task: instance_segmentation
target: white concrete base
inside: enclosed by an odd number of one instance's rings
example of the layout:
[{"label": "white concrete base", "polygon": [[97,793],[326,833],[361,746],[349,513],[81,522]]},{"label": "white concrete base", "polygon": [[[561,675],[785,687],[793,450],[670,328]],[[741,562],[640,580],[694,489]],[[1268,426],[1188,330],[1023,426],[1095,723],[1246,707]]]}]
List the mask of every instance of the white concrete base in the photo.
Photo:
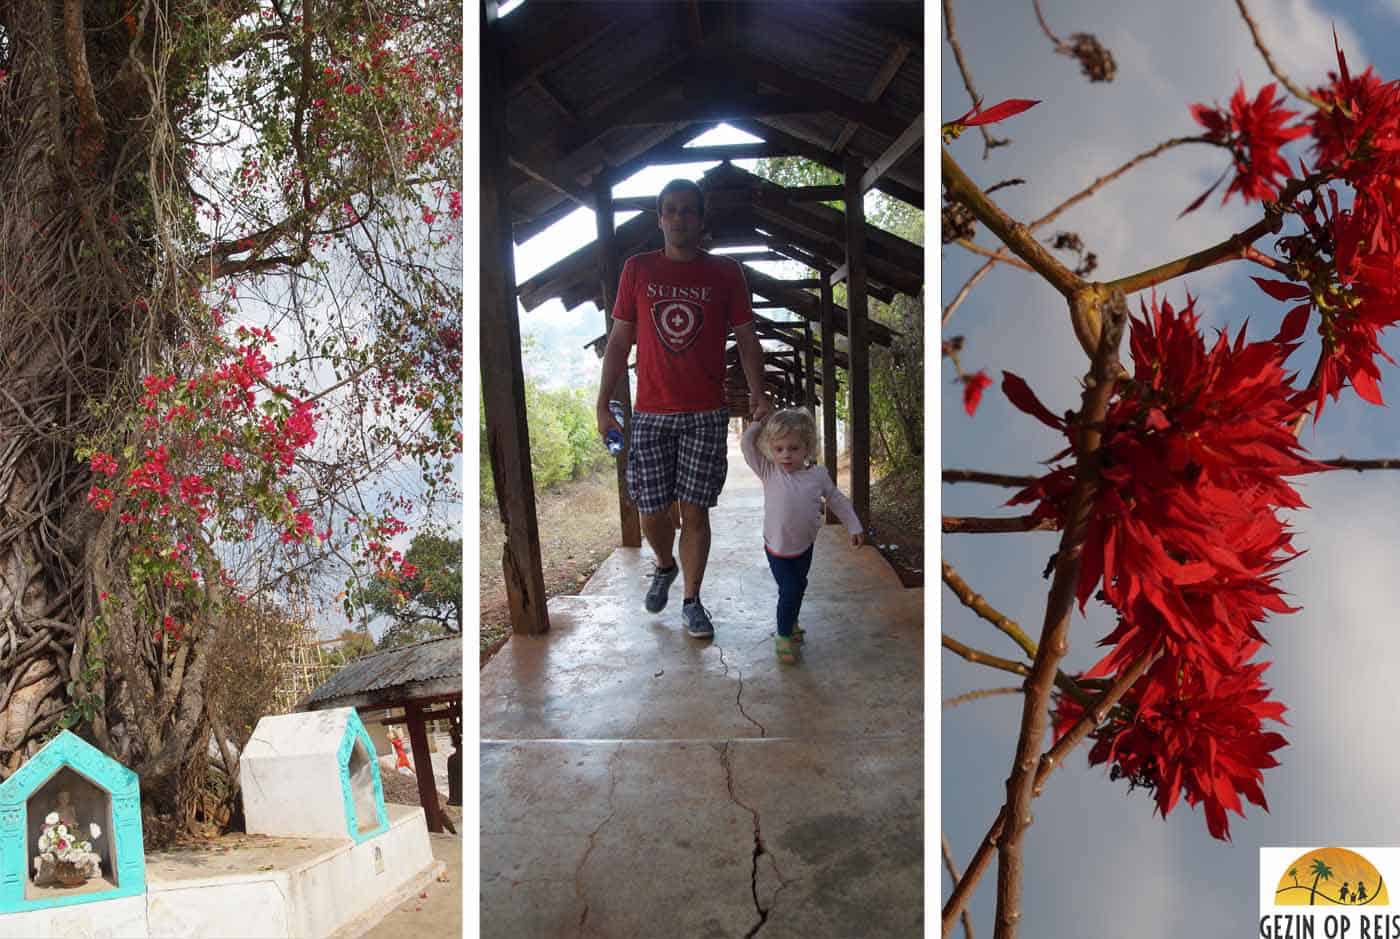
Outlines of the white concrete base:
[{"label": "white concrete base", "polygon": [[143,895],[0,915],[0,939],[145,939],[149,934],[147,930],[146,899]]},{"label": "white concrete base", "polygon": [[348,841],[337,843],[285,868],[213,878],[168,880],[148,868],[148,906],[150,939],[245,939],[272,937],[326,937],[376,905],[385,896],[396,893],[406,881],[414,880],[434,864],[423,809],[389,804],[389,830],[358,845]]},{"label": "white concrete base", "polygon": [[148,859],[146,895],[0,916],[0,939],[293,939],[318,939],[335,934],[357,936],[377,923],[380,917],[435,876],[441,863],[433,858],[423,809],[390,804],[388,831],[357,845],[348,839],[274,839],[270,847],[220,852],[202,856],[173,852]]},{"label": "white concrete base", "polygon": [[418,875],[403,883],[394,893],[380,898],[373,906],[342,926],[329,936],[328,939],[358,939],[375,927],[390,913],[402,903],[409,901],[426,888],[441,874],[447,869],[447,864],[440,860],[434,860],[429,867],[419,872]]}]

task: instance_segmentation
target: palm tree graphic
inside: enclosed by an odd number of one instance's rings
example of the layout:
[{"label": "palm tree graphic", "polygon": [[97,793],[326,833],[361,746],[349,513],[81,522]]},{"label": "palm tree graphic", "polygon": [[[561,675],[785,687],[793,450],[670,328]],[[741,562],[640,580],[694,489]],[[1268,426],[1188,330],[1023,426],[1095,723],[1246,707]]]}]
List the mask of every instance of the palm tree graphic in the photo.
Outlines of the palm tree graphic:
[{"label": "palm tree graphic", "polygon": [[1320,857],[1312,861],[1312,871],[1315,875],[1310,894],[1309,905],[1315,905],[1315,899],[1317,892],[1317,884],[1319,880],[1330,880],[1333,874],[1333,872]]},{"label": "palm tree graphic", "polygon": [[1298,883],[1298,874],[1297,867],[1295,866],[1289,869],[1286,875],[1293,878],[1295,883],[1295,887],[1299,886]]}]

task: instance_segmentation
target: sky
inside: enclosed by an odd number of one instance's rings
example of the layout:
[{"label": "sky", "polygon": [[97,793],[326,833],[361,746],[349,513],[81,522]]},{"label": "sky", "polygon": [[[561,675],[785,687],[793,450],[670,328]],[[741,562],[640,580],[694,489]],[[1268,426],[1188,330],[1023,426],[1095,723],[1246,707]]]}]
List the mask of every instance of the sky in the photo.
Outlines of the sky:
[{"label": "sky", "polygon": [[[1150,794],[1109,780],[1105,766],[1090,768],[1082,745],[1048,781],[1026,837],[1022,935],[1046,939],[1127,934],[1139,939],[1257,934],[1259,846],[1400,845],[1400,822],[1390,784],[1400,766],[1388,743],[1400,734],[1400,710],[1393,705],[1390,641],[1400,607],[1395,540],[1400,478],[1388,473],[1336,474],[1297,482],[1308,508],[1290,516],[1303,556],[1286,566],[1281,582],[1297,612],[1265,623],[1267,680],[1288,710],[1280,766],[1264,773],[1269,812],[1247,805],[1247,819],[1231,814],[1232,843],[1210,838],[1201,812],[1180,803],[1166,820],[1156,816]],[[1041,5],[1056,33],[1092,32],[1112,51],[1119,67],[1116,81],[1090,85],[1072,59],[1054,54],[1028,3],[954,4],[959,40],[985,102],[1026,96],[1043,102],[998,128],[1015,142],[983,159],[981,135],[971,131],[949,148],[962,167],[984,188],[1002,179],[1023,178],[1027,184],[998,191],[993,198],[1015,218],[1029,222],[1098,176],[1165,139],[1200,132],[1187,110],[1193,102],[1226,103],[1241,79],[1251,98],[1271,77],[1233,3],[1065,0]],[[965,336],[964,369],[985,369],[997,379],[974,419],[964,414],[949,364],[942,363],[940,411],[943,467],[1034,474],[1063,439],[1012,407],[998,389],[1001,370],[1018,373],[1056,413],[1079,406],[1077,381],[1087,369],[1059,295],[1027,272],[1001,267],[981,282],[944,328],[944,337]],[[1042,232],[1076,231],[1100,260],[1094,279],[1119,277],[1218,242],[1261,217],[1237,198],[1221,208],[1222,187],[1199,211],[1180,220],[1177,214],[1225,170],[1224,152],[1207,146],[1171,150],[1113,184]],[[1335,65],[1333,27],[1355,72],[1372,63],[1384,80],[1400,78],[1400,1],[1255,0],[1250,7],[1277,62],[1298,84],[1318,85]],[[964,703],[942,715],[941,822],[959,867],[967,863],[1003,801],[1021,710],[1019,697],[1004,695]],[[943,556],[994,606],[1038,635],[1048,584],[1040,576],[1059,534],[944,536]],[[1239,262],[1171,282],[1158,292],[1179,307],[1191,291],[1207,331],[1228,326],[1232,337],[1248,319],[1251,340],[1274,334],[1285,308],[1248,282],[1261,269]],[[1400,456],[1400,416],[1347,394],[1301,436],[1317,458]],[[944,632],[993,654],[1012,656],[1016,647],[964,608],[945,588],[938,600]],[[944,120],[968,110],[968,97],[943,34],[938,7],[929,6],[927,43],[940,45],[939,92]],[[962,484],[941,487],[943,514],[1018,515],[1000,506],[1010,491]],[[1016,681],[938,651],[942,698]],[[1079,670],[1097,661],[1108,618],[1091,606],[1087,619],[1075,612],[1065,670]],[[942,249],[940,300],[945,305],[983,259],[952,245]],[[992,864],[970,906],[976,929],[991,934],[997,877]],[[1395,368],[1383,367],[1382,391],[1390,401],[1400,396]],[[1292,368],[1311,370],[1316,342],[1295,353]],[[1381,340],[1391,356],[1400,356],[1400,344],[1392,333]],[[940,872],[940,904],[950,888]],[[997,246],[984,229],[978,243]]]}]

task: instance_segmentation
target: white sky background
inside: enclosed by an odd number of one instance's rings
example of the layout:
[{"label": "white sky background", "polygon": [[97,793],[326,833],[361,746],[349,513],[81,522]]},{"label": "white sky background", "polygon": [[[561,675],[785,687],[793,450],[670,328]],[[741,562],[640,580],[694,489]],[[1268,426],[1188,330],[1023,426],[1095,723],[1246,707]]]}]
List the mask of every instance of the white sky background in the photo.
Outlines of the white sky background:
[{"label": "white sky background", "polygon": [[[1267,678],[1289,709],[1280,766],[1264,773],[1271,813],[1249,806],[1245,820],[1231,814],[1232,844],[1209,838],[1202,813],[1180,803],[1166,821],[1155,816],[1151,795],[1088,767],[1083,745],[1048,782],[1025,841],[1023,935],[1056,939],[1094,935],[1160,937],[1255,934],[1259,845],[1400,845],[1391,786],[1400,764],[1389,752],[1400,725],[1391,690],[1397,656],[1389,647],[1400,603],[1394,544],[1400,494],[1394,473],[1306,478],[1299,487],[1311,507],[1294,516],[1295,544],[1309,552],[1286,567],[1282,583],[1302,612],[1265,623]],[[1200,132],[1187,109],[1192,102],[1226,103],[1242,78],[1250,98],[1271,79],[1234,4],[1201,0],[1171,4],[1050,0],[1041,6],[1056,33],[1092,32],[1112,51],[1120,69],[1115,83],[1091,85],[1040,33],[1030,3],[973,4],[954,2],[959,40],[987,104],[1011,97],[1040,98],[1044,102],[996,129],[1016,142],[982,160],[982,138],[974,129],[951,146],[962,167],[984,187],[1015,176],[1028,182],[993,196],[1012,216],[1029,221],[1102,174],[1164,139]],[[1054,412],[1078,407],[1077,380],[1086,369],[1059,295],[1027,273],[1003,267],[982,281],[943,332],[966,337],[963,368],[985,368],[996,379],[975,419],[966,417],[956,388],[945,384],[941,402],[943,466],[1029,474],[1062,445],[1062,438],[1010,406],[998,388],[1003,368],[1023,376]],[[1223,186],[1199,211],[1180,221],[1175,216],[1224,170],[1227,156],[1215,148],[1191,145],[1158,157],[1039,233],[1074,230],[1100,258],[1095,280],[1121,276],[1216,243],[1260,217],[1236,198],[1222,211]],[[1333,25],[1355,73],[1374,62],[1383,80],[1400,77],[1400,3],[1390,0],[1355,3],[1257,0],[1250,7],[1275,58],[1295,82],[1314,87],[1334,65]],[[942,822],[959,866],[965,865],[1001,805],[1021,712],[1018,698],[1005,696],[965,703],[943,717]],[[1039,577],[1059,538],[1056,534],[947,536],[943,554],[978,592],[1037,636],[1049,583]],[[1274,334],[1285,310],[1246,280],[1263,269],[1240,262],[1172,282],[1158,291],[1179,307],[1190,289],[1207,328],[1229,326],[1232,335],[1249,319],[1252,340]],[[1349,391],[1302,438],[1314,457],[1400,456],[1400,421],[1392,408],[1372,408]],[[1014,655],[1010,642],[970,614],[944,590],[941,626],[947,633],[996,655]],[[927,7],[927,42],[940,45],[941,109],[944,120],[967,110],[968,97],[943,36],[940,9]],[[942,659],[942,697],[1016,683],[1014,677],[931,651],[929,666]],[[1016,514],[999,506],[1009,491],[961,484],[941,487],[944,514]],[[1075,615],[1067,671],[1096,662],[1108,619],[1091,605],[1088,622]],[[943,250],[941,303],[948,302],[981,260],[952,246]],[[990,933],[995,902],[995,864],[971,904],[976,929]],[[1388,402],[1400,398],[1396,369],[1385,367],[1382,388]],[[1310,373],[1316,343],[1298,352],[1290,365]],[[940,869],[940,895],[927,906],[931,922],[950,888]],[[1393,357],[1400,349],[1392,332],[1382,342]],[[929,837],[929,863],[937,863],[937,844]]]}]

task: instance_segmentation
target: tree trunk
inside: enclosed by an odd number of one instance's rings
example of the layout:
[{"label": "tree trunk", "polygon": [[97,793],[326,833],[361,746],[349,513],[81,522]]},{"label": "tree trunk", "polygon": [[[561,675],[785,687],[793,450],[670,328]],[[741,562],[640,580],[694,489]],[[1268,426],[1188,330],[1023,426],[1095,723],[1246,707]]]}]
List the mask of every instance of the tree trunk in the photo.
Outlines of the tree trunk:
[{"label": "tree trunk", "polygon": [[80,0],[13,0],[0,6],[0,337],[0,594],[0,779],[12,774],[59,726],[69,726],[141,774],[143,797],[159,815],[175,812],[186,747],[202,717],[203,648],[213,635],[207,630],[169,660],[152,647],[150,626],[111,612],[95,632],[100,591],[125,592],[127,548],[113,518],[100,516],[86,504],[92,474],[75,452],[88,436],[108,429],[134,398],[137,379],[173,328],[158,318],[159,298],[185,289],[161,271],[160,203],[152,173],[169,155],[156,132],[163,114],[148,80],[167,34],[155,32],[156,10],[140,3],[126,20],[104,14],[85,24]]}]

